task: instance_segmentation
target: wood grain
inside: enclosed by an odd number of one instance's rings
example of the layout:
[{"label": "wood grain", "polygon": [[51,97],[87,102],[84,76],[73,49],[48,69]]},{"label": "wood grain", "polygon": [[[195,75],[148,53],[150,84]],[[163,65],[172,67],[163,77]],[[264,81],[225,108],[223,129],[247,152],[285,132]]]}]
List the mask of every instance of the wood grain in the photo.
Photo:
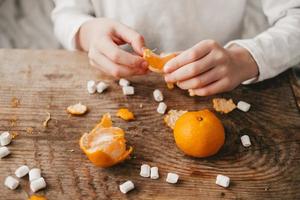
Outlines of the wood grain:
[{"label": "wood grain", "polygon": [[[170,91],[166,89],[161,77],[152,74],[146,77],[136,77],[131,80],[136,89],[136,95],[128,97],[123,96],[120,88],[115,81],[108,79],[95,70],[89,67],[85,53],[68,52],[61,50],[0,50],[0,131],[8,130],[19,134],[9,147],[13,154],[0,161],[0,180],[2,184],[6,176],[13,174],[15,169],[22,164],[41,168],[48,185],[46,189],[38,193],[52,199],[201,199],[300,199],[300,181],[300,117],[288,78],[288,72],[274,79],[256,85],[240,87],[232,92],[219,95],[217,97],[233,98],[236,103],[240,99],[252,104],[251,110],[247,113],[236,110],[227,115],[218,115],[226,127],[226,143],[218,155],[205,159],[196,159],[185,156],[176,148],[170,129],[165,126],[160,115],[156,111],[157,103],[153,101],[152,92],[155,88],[161,89],[165,95],[168,108],[194,110],[205,108],[212,109],[211,97],[189,97],[186,92],[178,89]],[[134,147],[133,158],[117,166],[107,169],[100,169],[91,164],[79,148],[78,140],[83,133],[91,130],[104,112],[112,112],[115,125],[126,129],[128,144]],[[27,178],[23,178],[20,187],[15,191],[11,191],[0,185],[0,199],[14,200],[27,198],[30,193]],[[91,79],[98,80],[106,79],[110,81],[110,88],[105,94],[88,95],[86,89],[86,81]],[[146,179],[139,176],[139,167],[143,163],[159,167],[161,178],[157,180]],[[70,117],[65,111],[67,106],[80,102],[89,106],[89,113],[81,117]],[[115,117],[117,109],[124,106],[129,107],[136,115],[136,121],[125,122]],[[217,173],[229,176],[232,181],[228,190],[214,185]],[[118,191],[118,185],[129,179],[135,183],[137,189],[125,195]],[[180,176],[180,182],[176,185],[167,184],[165,180],[167,172],[177,172]],[[249,134],[253,145],[246,149],[240,143],[239,137],[243,134]],[[51,113],[52,117],[47,129],[41,125],[47,116],[46,111]],[[11,100],[15,97],[20,99],[20,105],[15,108],[11,106]],[[25,132],[28,127],[33,127],[33,134]],[[10,121],[16,117],[16,125],[12,126]],[[143,108],[139,106],[142,102]]]}]

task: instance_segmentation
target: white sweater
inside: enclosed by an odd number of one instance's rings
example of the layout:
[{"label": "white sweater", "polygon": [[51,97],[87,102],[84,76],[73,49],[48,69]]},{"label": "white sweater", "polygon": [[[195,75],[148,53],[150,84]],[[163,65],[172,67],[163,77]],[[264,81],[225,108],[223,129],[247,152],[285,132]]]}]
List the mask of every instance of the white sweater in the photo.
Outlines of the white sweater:
[{"label": "white sweater", "polygon": [[[75,35],[82,24],[87,21],[95,17],[104,17],[111,18],[130,26],[145,37],[147,46],[151,48],[157,48],[161,51],[167,52],[183,50],[190,47],[204,39],[213,39],[228,47],[230,44],[235,43],[247,49],[252,55],[259,67],[259,77],[245,82],[246,84],[267,79],[273,77],[300,62],[300,0],[262,0],[258,1],[254,0],[192,0],[54,0],[56,6],[52,13],[52,18],[56,35],[65,48],[75,51]],[[242,37],[245,30],[245,19],[248,9],[247,4],[251,10],[251,2],[261,3],[261,11],[256,12],[255,16],[261,16],[255,21],[248,23],[246,28],[251,30],[251,26],[256,27],[250,38],[246,38]]]}]

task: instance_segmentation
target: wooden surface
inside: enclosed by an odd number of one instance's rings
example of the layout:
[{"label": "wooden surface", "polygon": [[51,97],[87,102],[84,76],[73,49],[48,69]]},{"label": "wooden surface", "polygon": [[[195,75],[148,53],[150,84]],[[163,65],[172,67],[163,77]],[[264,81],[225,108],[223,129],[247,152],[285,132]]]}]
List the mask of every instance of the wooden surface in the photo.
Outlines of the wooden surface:
[{"label": "wooden surface", "polygon": [[[186,92],[176,89],[168,92],[160,76],[155,75],[130,79],[136,90],[136,95],[128,97],[123,96],[120,87],[112,80],[109,90],[104,94],[88,95],[86,89],[86,81],[91,79],[98,80],[103,79],[100,73],[89,67],[84,53],[72,53],[60,50],[46,51],[14,50],[0,50],[0,131],[8,130],[19,134],[9,146],[12,153],[9,157],[0,160],[0,199],[14,200],[27,198],[30,193],[27,177],[21,180],[21,186],[15,192],[3,187],[5,177],[12,174],[17,167],[24,164],[34,167],[40,167],[48,185],[46,189],[38,192],[50,199],[194,199],[300,199],[300,117],[290,85],[287,73],[261,84],[240,87],[233,92],[220,95],[218,97],[233,98],[234,101],[243,100],[252,104],[251,110],[247,113],[236,110],[227,115],[216,114],[221,118],[226,130],[226,144],[217,155],[206,159],[194,159],[183,155],[175,146],[171,131],[163,123],[163,117],[156,112],[157,103],[153,101],[152,92],[156,87],[163,90],[168,108],[194,110],[205,108],[212,109],[212,97],[198,98],[189,97]],[[107,169],[103,169],[93,166],[79,148],[78,140],[83,133],[91,130],[104,112],[111,112],[115,125],[126,129],[128,144],[134,147],[133,158],[117,166]],[[159,167],[161,177],[158,181],[139,177],[139,169],[142,162]],[[89,113],[82,117],[70,117],[65,111],[67,106],[80,102],[89,106]],[[115,117],[116,110],[121,107],[129,107],[136,115],[136,121],[125,122]],[[215,178],[218,173],[231,177],[231,186],[225,189],[215,185]],[[118,184],[130,179],[136,184],[136,189],[125,195],[118,190]],[[167,172],[177,172],[180,176],[180,182],[175,185],[166,184],[165,180]],[[249,134],[253,145],[249,148],[244,148],[240,143],[239,137],[243,134]],[[43,128],[42,123],[47,116],[46,112],[50,112],[52,116],[48,128]],[[16,107],[10,104],[14,97],[20,99],[20,105]],[[26,131],[29,127],[33,128],[33,134]],[[142,102],[143,108],[138,107]]]},{"label": "wooden surface", "polygon": [[300,65],[297,70],[295,67],[292,72],[290,76],[291,76],[290,79],[291,84],[294,96],[295,96],[296,102],[299,110],[300,112]]}]

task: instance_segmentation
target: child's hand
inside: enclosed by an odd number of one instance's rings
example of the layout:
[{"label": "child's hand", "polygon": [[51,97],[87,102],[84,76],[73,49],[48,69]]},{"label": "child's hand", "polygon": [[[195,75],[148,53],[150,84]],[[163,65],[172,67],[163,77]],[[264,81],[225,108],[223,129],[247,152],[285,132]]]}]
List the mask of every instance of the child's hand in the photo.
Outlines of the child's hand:
[{"label": "child's hand", "polygon": [[176,83],[181,88],[187,90],[187,89],[192,90],[195,95],[206,96],[218,93],[229,91],[235,88],[242,82],[258,75],[258,68],[256,63],[247,50],[234,44],[226,50],[216,42],[212,40],[204,40],[191,48],[183,52],[179,55],[168,62],[164,67],[165,77],[165,81]]},{"label": "child's hand", "polygon": [[[105,73],[113,76],[117,78],[143,74],[147,73],[148,66],[147,62],[141,57],[142,53],[142,49],[144,46],[144,40],[142,36],[138,33],[130,28],[124,25],[112,20],[103,18],[96,18],[98,19],[91,20],[83,24],[77,34],[77,44],[78,48],[83,50],[88,51],[88,55],[90,62],[92,66],[96,67]],[[130,44],[137,55],[130,53],[119,48],[119,46],[124,44]]]}]

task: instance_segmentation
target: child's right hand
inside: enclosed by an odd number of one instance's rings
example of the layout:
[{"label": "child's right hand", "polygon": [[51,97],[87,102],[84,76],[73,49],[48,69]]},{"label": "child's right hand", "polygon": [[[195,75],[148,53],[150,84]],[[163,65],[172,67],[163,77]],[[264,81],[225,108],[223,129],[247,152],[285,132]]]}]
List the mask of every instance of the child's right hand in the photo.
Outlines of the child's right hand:
[{"label": "child's right hand", "polygon": [[[87,51],[89,59],[91,65],[97,68],[107,74],[113,76],[117,78],[144,74],[148,71],[148,63],[142,58],[144,43],[144,38],[140,34],[128,27],[122,24],[112,20],[104,18],[99,18],[88,21],[81,26],[76,36],[76,40],[77,48]],[[121,49],[119,46],[124,44],[130,44],[137,55],[128,52]]]}]

